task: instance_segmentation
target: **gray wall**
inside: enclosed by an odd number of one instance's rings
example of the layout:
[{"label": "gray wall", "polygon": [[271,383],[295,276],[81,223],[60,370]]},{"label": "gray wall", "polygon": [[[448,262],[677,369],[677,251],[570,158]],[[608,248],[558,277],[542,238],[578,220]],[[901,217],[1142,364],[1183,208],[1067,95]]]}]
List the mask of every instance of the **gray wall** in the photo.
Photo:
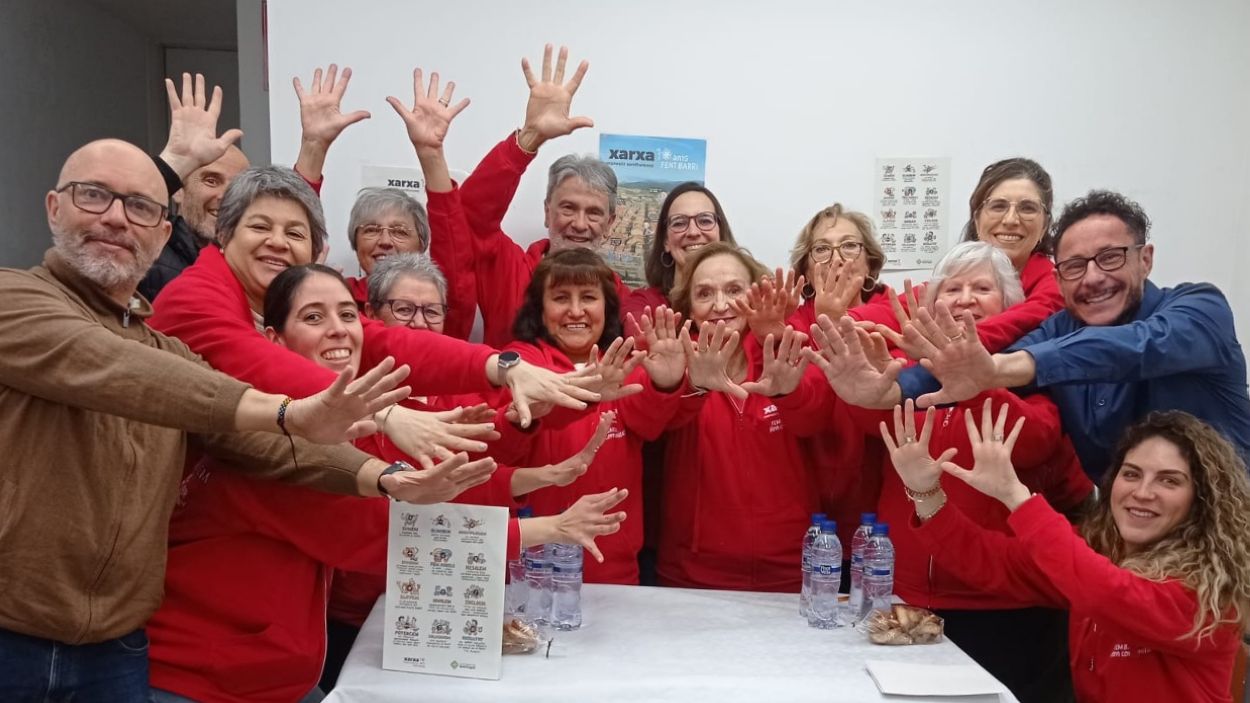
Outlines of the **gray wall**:
[{"label": "gray wall", "polygon": [[152,42],[123,22],[84,0],[6,0],[0,14],[0,97],[0,141],[4,165],[0,175],[0,206],[5,230],[0,236],[0,266],[26,267],[39,263],[50,241],[43,204],[46,192],[54,185],[62,162],[73,149],[95,138],[116,137],[147,147],[149,140],[149,75],[160,75],[159,54]]}]

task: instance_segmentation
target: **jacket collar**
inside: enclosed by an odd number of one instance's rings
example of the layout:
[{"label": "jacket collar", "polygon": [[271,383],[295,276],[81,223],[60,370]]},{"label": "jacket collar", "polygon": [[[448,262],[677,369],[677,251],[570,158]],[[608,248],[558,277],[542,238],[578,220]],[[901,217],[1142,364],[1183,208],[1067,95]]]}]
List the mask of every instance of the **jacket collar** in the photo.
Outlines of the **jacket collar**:
[{"label": "jacket collar", "polygon": [[119,319],[125,325],[131,317],[145,319],[152,315],[152,305],[136,292],[132,296],[129,306],[122,305],[108,295],[99,285],[85,277],[70,264],[58,250],[51,248],[45,252],[43,265],[53,278],[75,294],[93,310],[107,317]]}]

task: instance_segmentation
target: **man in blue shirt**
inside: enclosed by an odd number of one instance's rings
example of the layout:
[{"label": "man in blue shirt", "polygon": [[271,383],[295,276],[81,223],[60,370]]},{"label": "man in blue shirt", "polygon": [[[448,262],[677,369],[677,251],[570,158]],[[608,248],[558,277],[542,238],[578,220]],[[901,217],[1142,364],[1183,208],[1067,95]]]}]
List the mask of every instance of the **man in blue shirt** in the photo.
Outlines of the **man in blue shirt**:
[{"label": "man in blue shirt", "polygon": [[[1093,191],[1069,204],[1055,226],[1056,272],[1066,306],[1005,352],[992,355],[979,343],[971,317],[956,322],[942,306],[935,317],[921,311],[910,335],[926,347],[927,369],[915,367],[899,374],[898,386],[871,400],[858,391],[848,402],[881,406],[900,397],[915,397],[921,406],[960,402],[992,388],[1045,387],[1061,410],[1064,429],[1074,443],[1086,473],[1097,482],[1107,468],[1116,443],[1126,427],[1154,410],[1177,409],[1187,411],[1221,430],[1245,458],[1250,456],[1250,403],[1245,357],[1235,335],[1233,313],[1224,295],[1213,285],[1202,283],[1160,289],[1148,280],[1153,261],[1153,245],[1147,242],[1150,221],[1137,203],[1110,191]],[[841,349],[856,341],[842,332]],[[849,386],[845,379],[834,390]]]}]

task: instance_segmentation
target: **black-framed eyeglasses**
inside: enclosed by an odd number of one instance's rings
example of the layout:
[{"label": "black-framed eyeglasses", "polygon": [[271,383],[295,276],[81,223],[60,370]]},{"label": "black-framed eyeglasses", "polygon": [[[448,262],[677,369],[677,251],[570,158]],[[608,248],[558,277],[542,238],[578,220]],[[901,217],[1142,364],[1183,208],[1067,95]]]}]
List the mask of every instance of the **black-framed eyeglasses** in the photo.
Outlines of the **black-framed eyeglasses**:
[{"label": "black-framed eyeglasses", "polygon": [[71,197],[71,202],[82,211],[94,214],[102,214],[108,211],[116,200],[122,200],[124,214],[129,222],[138,226],[151,227],[159,225],[165,218],[167,207],[156,201],[140,195],[126,195],[118,193],[97,184],[74,181],[56,189],[57,194],[69,190]]},{"label": "black-framed eyeglasses", "polygon": [[706,232],[712,231],[719,224],[719,217],[713,212],[702,212],[694,215],[673,215],[668,220],[668,231],[677,234],[685,233],[692,223],[699,231]]},{"label": "black-framed eyeglasses", "polygon": [[856,241],[845,241],[836,246],[823,242],[813,245],[809,251],[813,261],[820,264],[827,263],[836,251],[841,259],[848,262],[856,260],[864,251],[864,243]]},{"label": "black-framed eyeglasses", "polygon": [[1088,265],[1092,260],[1102,271],[1112,272],[1120,269],[1126,264],[1129,250],[1138,250],[1144,247],[1144,243],[1134,245],[1108,248],[1101,251],[1092,257],[1072,257],[1057,263],[1056,268],[1061,279],[1068,281],[1076,281],[1084,277],[1088,270]]},{"label": "black-framed eyeglasses", "polygon": [[1042,216],[1045,210],[1041,203],[1033,200],[1023,200],[1014,202],[1001,198],[996,198],[983,203],[980,210],[995,220],[1001,220],[1007,217],[1010,211],[1014,208],[1017,216],[1021,221],[1032,221]]},{"label": "black-framed eyeglasses", "polygon": [[368,241],[376,240],[384,233],[388,234],[392,240],[398,243],[405,243],[412,240],[415,235],[414,231],[402,226],[384,226],[371,224],[358,227],[358,237]]},{"label": "black-framed eyeglasses", "polygon": [[428,324],[437,324],[445,318],[447,306],[443,304],[430,304],[420,305],[408,300],[398,299],[389,299],[384,301],[396,319],[405,322],[412,322],[419,313]]}]

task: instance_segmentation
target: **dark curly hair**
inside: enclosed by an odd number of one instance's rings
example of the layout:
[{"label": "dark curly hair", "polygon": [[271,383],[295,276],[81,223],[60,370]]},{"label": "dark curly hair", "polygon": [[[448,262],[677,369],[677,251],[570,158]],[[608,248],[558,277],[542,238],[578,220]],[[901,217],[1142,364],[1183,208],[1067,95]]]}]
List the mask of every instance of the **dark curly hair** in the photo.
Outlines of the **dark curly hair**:
[{"label": "dark curly hair", "polygon": [[610,343],[623,334],[623,329],[620,319],[620,301],[617,293],[615,274],[599,255],[585,247],[560,251],[547,255],[537,267],[526,290],[523,302],[514,321],[513,332],[515,340],[532,343],[540,340],[553,345],[557,344],[547,330],[543,320],[544,293],[549,286],[569,284],[580,285],[599,285],[604,295],[605,306],[603,331],[598,342],[600,350],[605,350]]},{"label": "dark curly hair", "polygon": [[1107,190],[1091,190],[1083,197],[1075,199],[1066,205],[1061,216],[1054,226],[1053,245],[1052,253],[1057,253],[1060,242],[1066,230],[1076,223],[1089,217],[1097,215],[1112,215],[1121,220],[1133,235],[1137,245],[1144,245],[1148,238],[1151,222],[1141,206],[1136,202],[1119,193]]}]

